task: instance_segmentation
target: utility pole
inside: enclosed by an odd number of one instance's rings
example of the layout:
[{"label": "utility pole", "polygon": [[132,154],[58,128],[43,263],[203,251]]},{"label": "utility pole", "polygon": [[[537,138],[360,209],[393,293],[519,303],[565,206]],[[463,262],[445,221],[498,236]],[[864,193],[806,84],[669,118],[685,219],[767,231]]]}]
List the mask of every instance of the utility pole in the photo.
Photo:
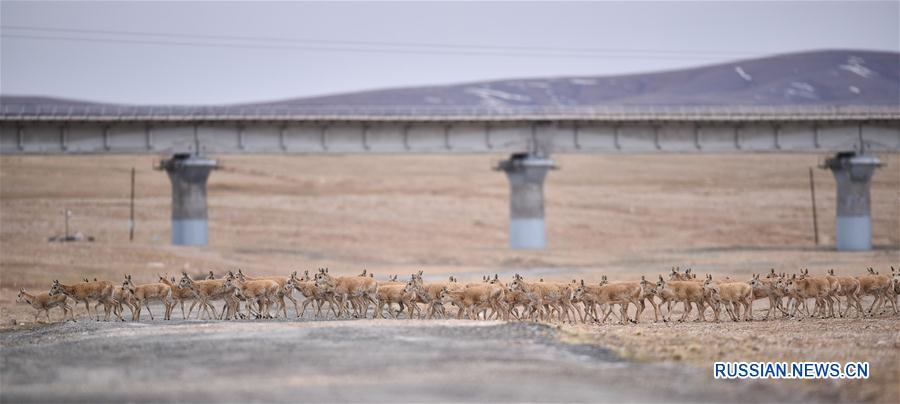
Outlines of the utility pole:
[{"label": "utility pole", "polygon": [[135,169],[136,168],[132,167],[131,174],[131,183],[130,206],[129,234],[129,241],[131,242],[133,241],[134,233],[135,222],[134,217],[134,210],[135,188]]},{"label": "utility pole", "polygon": [[809,169],[809,177],[811,196],[812,207],[812,211],[814,230],[814,235],[815,245],[819,245],[819,237],[817,221],[817,212],[816,205],[815,190],[813,173],[813,169],[811,166]]},{"label": "utility pole", "polygon": [[72,213],[71,211],[66,208],[65,207],[63,213],[64,217],[65,229],[65,236],[64,240],[68,241],[69,239],[69,218],[71,217]]}]

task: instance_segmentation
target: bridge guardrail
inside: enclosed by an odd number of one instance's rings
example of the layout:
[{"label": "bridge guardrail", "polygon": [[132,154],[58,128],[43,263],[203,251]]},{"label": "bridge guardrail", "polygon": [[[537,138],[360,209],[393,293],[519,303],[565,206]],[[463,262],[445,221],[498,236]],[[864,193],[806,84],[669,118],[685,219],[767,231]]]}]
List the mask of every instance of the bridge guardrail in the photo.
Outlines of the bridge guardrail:
[{"label": "bridge guardrail", "polygon": [[0,121],[217,121],[240,120],[320,120],[348,121],[407,120],[415,121],[464,120],[596,120],[625,121],[629,120],[744,121],[775,120],[794,121],[817,120],[900,120],[900,105],[855,106],[741,105],[717,106],[653,105],[579,106],[578,107],[514,106],[498,108],[486,108],[466,106],[318,106],[276,107],[186,106],[120,106],[100,105],[72,106],[4,103],[0,112]]}]

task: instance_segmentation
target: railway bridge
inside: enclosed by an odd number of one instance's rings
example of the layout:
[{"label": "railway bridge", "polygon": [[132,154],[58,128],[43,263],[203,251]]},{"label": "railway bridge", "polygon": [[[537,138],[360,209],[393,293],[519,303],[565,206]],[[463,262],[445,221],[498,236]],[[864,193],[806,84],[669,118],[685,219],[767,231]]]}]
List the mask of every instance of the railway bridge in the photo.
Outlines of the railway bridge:
[{"label": "railway bridge", "polygon": [[307,106],[211,107],[115,106],[96,104],[35,105],[5,103],[0,110],[0,155],[55,154],[167,154],[157,167],[167,172],[172,184],[172,243],[180,245],[207,245],[206,181],[218,162],[210,156],[236,154],[405,154],[506,153],[511,156],[492,168],[506,174],[510,185],[509,247],[540,250],[546,246],[543,185],[548,172],[556,168],[551,156],[561,153],[604,154],[705,153],[814,153],[830,156],[821,167],[831,170],[837,182],[836,246],[838,250],[866,250],[871,248],[870,181],[876,168],[882,165],[874,153],[900,151],[900,106],[671,106],[466,108],[462,107],[351,107]]}]

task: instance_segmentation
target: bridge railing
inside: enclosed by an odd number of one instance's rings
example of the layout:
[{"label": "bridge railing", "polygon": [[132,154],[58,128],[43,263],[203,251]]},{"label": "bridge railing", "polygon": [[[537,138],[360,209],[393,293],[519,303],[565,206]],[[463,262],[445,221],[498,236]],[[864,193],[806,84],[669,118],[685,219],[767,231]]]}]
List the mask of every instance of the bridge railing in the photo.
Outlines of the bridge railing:
[{"label": "bridge railing", "polygon": [[471,119],[476,120],[557,120],[561,119],[584,120],[675,120],[698,121],[771,120],[842,120],[900,120],[900,105],[852,105],[830,106],[775,105],[631,105],[563,106],[509,106],[499,107],[459,106],[361,106],[309,105],[287,106],[181,106],[172,105],[156,106],[28,104],[4,103],[0,109],[0,120],[7,121],[25,120],[34,121],[119,121],[272,120],[447,120]]}]

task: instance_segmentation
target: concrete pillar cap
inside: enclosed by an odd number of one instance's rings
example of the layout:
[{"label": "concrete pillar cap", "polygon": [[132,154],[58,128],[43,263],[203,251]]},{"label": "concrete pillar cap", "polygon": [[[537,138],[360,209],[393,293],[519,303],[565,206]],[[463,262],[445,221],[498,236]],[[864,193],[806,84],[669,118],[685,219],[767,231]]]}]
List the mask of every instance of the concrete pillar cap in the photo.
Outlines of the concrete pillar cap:
[{"label": "concrete pillar cap", "polygon": [[873,165],[879,167],[883,165],[880,160],[876,157],[872,155],[866,154],[860,154],[854,156],[849,159],[849,163],[852,165]]},{"label": "concrete pillar cap", "polygon": [[883,165],[880,160],[876,156],[869,154],[862,154],[855,152],[841,152],[832,157],[826,158],[825,162],[819,166],[820,168],[829,169],[843,168],[849,165],[866,165],[878,167]]},{"label": "concrete pillar cap", "polygon": [[549,169],[555,169],[559,168],[555,164],[552,159],[547,158],[526,153],[517,153],[512,155],[509,159],[499,161],[493,170],[506,171],[518,168],[529,167],[533,167],[538,168],[543,167]]},{"label": "concrete pillar cap", "polygon": [[153,168],[159,170],[166,170],[177,169],[181,167],[208,167],[211,169],[215,169],[219,168],[217,160],[201,156],[185,153],[174,154],[173,158],[161,160],[158,165]]},{"label": "concrete pillar cap", "polygon": [[835,157],[827,158],[820,168],[826,169],[830,169],[835,172],[840,171],[847,171],[852,181],[861,182],[867,182],[873,174],[875,169],[883,166],[880,160],[875,156],[868,154],[859,154],[855,152],[843,152],[837,154]]}]

